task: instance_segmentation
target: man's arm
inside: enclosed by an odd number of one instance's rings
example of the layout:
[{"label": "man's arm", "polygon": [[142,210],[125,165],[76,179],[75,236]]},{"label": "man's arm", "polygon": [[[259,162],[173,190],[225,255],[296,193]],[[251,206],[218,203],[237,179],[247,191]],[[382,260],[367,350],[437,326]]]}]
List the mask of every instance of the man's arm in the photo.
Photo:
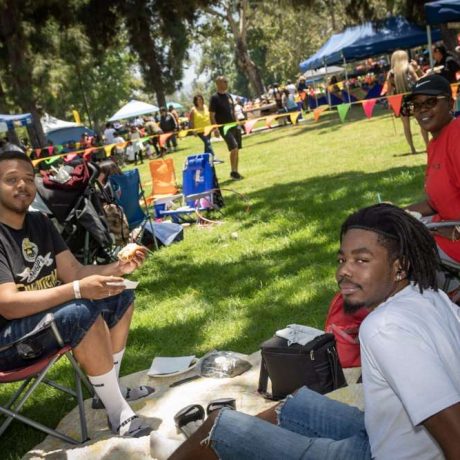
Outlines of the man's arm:
[{"label": "man's arm", "polygon": [[459,458],[460,448],[460,403],[457,403],[426,419],[422,424],[430,433],[437,442],[442,450],[446,460],[453,460]]},{"label": "man's arm", "polygon": [[432,215],[437,213],[437,211],[431,207],[431,206],[428,201],[429,200],[424,200],[424,201],[407,206],[405,209],[418,212],[422,214],[422,216],[427,216]]}]

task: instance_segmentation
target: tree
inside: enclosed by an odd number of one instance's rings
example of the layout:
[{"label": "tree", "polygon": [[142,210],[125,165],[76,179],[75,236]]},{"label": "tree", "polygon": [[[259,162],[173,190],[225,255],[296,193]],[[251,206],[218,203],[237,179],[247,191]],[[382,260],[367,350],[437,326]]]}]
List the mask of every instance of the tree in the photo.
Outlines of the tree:
[{"label": "tree", "polygon": [[234,46],[235,60],[240,71],[245,75],[249,82],[253,95],[258,96],[264,93],[265,89],[261,71],[254,61],[250,56],[248,44],[248,29],[254,25],[255,16],[254,9],[250,7],[249,0],[241,0],[237,2],[233,0],[221,0],[204,10],[212,16],[219,18],[227,24],[232,34]]}]

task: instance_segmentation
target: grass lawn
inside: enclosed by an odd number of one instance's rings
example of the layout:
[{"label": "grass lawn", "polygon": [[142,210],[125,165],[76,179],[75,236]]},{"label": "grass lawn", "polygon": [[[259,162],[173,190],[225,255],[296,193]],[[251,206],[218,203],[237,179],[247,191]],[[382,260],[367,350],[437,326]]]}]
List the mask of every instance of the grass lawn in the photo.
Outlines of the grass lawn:
[{"label": "grass lawn", "polygon": [[[238,182],[230,181],[228,155],[223,142],[213,144],[218,157],[226,161],[216,167],[221,187],[245,194],[251,207],[236,194],[225,191],[224,224],[204,228],[196,226],[186,228],[184,241],[151,255],[142,269],[130,278],[141,281],[137,291],[137,307],[122,368],[122,375],[148,368],[153,357],[195,354],[199,356],[213,349],[251,353],[276,330],[294,322],[322,328],[329,302],[336,289],[334,277],[338,230],[342,221],[354,209],[383,200],[403,205],[422,198],[425,154],[409,155],[400,121],[392,118],[388,112],[377,106],[372,119],[366,119],[361,107],[352,106],[345,124],[340,123],[337,112],[324,113],[316,124],[310,114],[307,122],[243,137],[244,148],[240,154],[240,171],[246,178]],[[54,426],[74,405],[72,399],[45,388],[26,408],[26,413]],[[14,422],[0,441],[1,458],[18,459],[44,437],[37,431]],[[180,149],[174,156],[178,180],[185,156],[201,151],[202,143],[197,137],[180,140]],[[146,191],[150,193],[148,166],[144,164],[140,168]],[[60,364],[54,370],[71,378],[67,364]],[[422,141],[414,122],[415,143],[422,151]],[[5,401],[10,392],[5,385],[0,391],[0,400]]]}]

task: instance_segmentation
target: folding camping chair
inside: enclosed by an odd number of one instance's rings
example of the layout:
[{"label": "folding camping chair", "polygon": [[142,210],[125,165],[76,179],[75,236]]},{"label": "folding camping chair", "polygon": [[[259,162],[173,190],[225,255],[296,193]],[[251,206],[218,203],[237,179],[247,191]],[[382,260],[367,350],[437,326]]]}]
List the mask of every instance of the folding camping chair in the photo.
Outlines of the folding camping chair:
[{"label": "folding camping chair", "polygon": [[[453,293],[451,292],[453,285],[457,285],[460,281],[460,264],[450,260],[446,260],[441,258],[441,268],[445,277],[442,286],[438,286],[448,294],[455,294],[456,288]],[[429,222],[424,225],[430,230],[434,230],[438,228],[460,226],[460,221],[443,221],[439,222]],[[451,299],[456,302],[459,300],[456,295],[452,296],[450,295]]]},{"label": "folding camping chair", "polygon": [[173,158],[169,158],[165,159],[149,160],[149,166],[152,182],[152,192],[146,199],[148,204],[150,205],[155,202],[156,199],[168,197],[174,197],[174,199],[178,198],[182,196],[179,192],[177,184]]},{"label": "folding camping chair", "polygon": [[[117,175],[113,175],[109,176],[110,184],[113,190],[114,197],[118,205],[122,207],[127,219],[130,232],[140,226],[140,231],[135,240],[140,241],[142,238],[146,223],[153,225],[152,219],[149,212],[144,191],[141,184],[138,168],[136,168]],[[140,206],[139,200],[142,199],[144,204],[144,209]],[[153,238],[155,246],[156,248],[156,242]]]},{"label": "folding camping chair", "polygon": [[170,216],[174,222],[188,221],[186,217],[201,211],[205,211],[219,209],[223,206],[223,199],[219,187],[213,163],[213,158],[211,154],[207,153],[188,156],[184,164],[183,175],[183,201],[182,205],[176,209],[168,209],[170,202],[176,198],[172,197],[157,198],[154,204],[156,217],[163,217]]},{"label": "folding camping chair", "polygon": [[[21,350],[20,354],[25,358],[30,359],[31,364],[11,370],[0,371],[0,384],[23,381],[19,388],[5,405],[0,405],[0,417],[5,419],[0,427],[0,437],[13,420],[17,420],[56,438],[71,444],[79,444],[88,441],[88,435],[84,407],[84,402],[82,390],[82,381],[92,396],[94,392],[91,385],[72,355],[70,346],[65,346],[53,320],[52,314],[47,314],[34,331],[25,336],[21,340],[9,346],[14,346]],[[77,399],[79,410],[81,439],[75,439],[61,432],[46,426],[19,413],[27,400],[39,385],[40,383],[44,383],[56,389],[71,395]],[[65,355],[74,369],[75,377],[75,390],[64,386],[46,378],[47,373],[56,362]],[[49,334],[49,337],[53,337],[61,348],[50,355],[44,356],[34,356],[41,353],[34,341],[38,335]]]}]

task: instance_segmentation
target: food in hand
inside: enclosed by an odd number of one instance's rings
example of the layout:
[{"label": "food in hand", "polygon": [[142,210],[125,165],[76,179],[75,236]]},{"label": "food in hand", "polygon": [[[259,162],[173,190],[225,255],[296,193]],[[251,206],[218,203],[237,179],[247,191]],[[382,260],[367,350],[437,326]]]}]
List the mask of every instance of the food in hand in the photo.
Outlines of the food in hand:
[{"label": "food in hand", "polygon": [[124,262],[128,262],[132,261],[135,257],[138,250],[142,250],[142,246],[139,245],[135,243],[130,243],[120,250],[117,256],[120,261]]}]

